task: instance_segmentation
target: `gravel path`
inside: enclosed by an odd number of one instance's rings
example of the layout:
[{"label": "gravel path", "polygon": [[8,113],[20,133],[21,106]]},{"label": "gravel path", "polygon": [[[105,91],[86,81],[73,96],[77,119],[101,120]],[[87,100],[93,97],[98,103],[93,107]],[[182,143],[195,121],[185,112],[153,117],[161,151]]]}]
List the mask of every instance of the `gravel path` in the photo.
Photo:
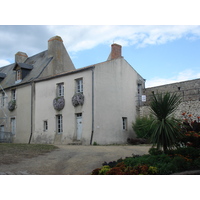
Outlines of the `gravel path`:
[{"label": "gravel path", "polygon": [[33,158],[25,159],[18,163],[14,164],[4,165],[0,165],[0,175],[61,175],[89,175],[96,168],[101,167],[103,162],[107,162],[117,160],[117,159],[132,156],[132,154],[139,155],[147,154],[150,147],[150,145],[124,146],[87,146],[65,145],[56,145],[59,149],[49,153]]}]

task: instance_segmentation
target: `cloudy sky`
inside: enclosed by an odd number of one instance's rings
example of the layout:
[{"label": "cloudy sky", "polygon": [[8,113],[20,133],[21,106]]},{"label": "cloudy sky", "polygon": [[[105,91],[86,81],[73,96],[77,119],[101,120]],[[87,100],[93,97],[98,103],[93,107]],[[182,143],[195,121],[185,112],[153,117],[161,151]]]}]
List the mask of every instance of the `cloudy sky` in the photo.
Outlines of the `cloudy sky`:
[{"label": "cloudy sky", "polygon": [[145,26],[133,25],[67,25],[46,26],[42,25],[37,26],[33,25],[0,25],[0,67],[14,62],[14,55],[19,51],[26,52],[29,57],[47,49],[47,42],[50,37],[57,35],[61,36],[68,51],[77,69],[78,68],[105,61],[110,53],[110,45],[114,42],[123,46],[122,53],[124,57],[138,73],[146,79],[146,85],[147,87],[191,79],[200,78],[200,61],[199,57],[200,51],[200,26],[193,25],[185,26],[171,26],[167,25],[161,26],[154,25],[154,26],[149,25]]}]

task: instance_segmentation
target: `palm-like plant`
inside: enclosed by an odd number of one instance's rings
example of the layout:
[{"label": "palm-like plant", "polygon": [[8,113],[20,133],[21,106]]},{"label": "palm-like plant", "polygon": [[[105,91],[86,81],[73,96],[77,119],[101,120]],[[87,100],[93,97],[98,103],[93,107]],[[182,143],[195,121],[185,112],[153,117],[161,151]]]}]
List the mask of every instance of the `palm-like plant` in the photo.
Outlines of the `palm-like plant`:
[{"label": "palm-like plant", "polygon": [[151,126],[154,129],[151,129],[151,141],[153,144],[153,146],[157,146],[157,149],[163,148],[164,154],[168,148],[169,149],[170,149],[174,147],[177,142],[182,136],[182,134],[180,130],[180,121],[174,118],[172,115],[177,108],[181,101],[181,98],[175,94],[170,95],[170,93],[162,94],[163,93],[161,93],[155,94],[154,93],[150,104],[150,109],[154,118],[154,119]]}]

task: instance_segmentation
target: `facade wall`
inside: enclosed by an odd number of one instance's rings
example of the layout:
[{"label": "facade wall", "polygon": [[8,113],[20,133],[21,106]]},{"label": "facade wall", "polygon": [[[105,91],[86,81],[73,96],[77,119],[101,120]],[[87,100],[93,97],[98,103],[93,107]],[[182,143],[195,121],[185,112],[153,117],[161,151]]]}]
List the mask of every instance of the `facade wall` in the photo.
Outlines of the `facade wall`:
[{"label": "facade wall", "polygon": [[[95,66],[95,74],[94,78],[95,82],[94,97],[94,131],[93,142],[97,142],[99,144],[105,144],[122,143],[126,142],[128,137],[135,137],[132,127],[132,123],[136,117],[136,109],[137,103],[136,99],[137,95],[137,89],[138,79],[143,80],[143,84],[144,86],[144,81],[130,65],[122,58],[118,58],[104,63],[101,63]],[[123,130],[122,118],[127,117],[127,130]]]},{"label": "facade wall", "polygon": [[[5,103],[5,104],[0,111],[0,116],[3,117],[5,116],[3,112],[4,111],[8,118],[4,119],[0,118],[0,123],[1,127],[3,124],[5,132],[10,132],[12,131],[11,126],[11,118],[15,118],[16,122],[16,133],[15,133],[13,138],[13,142],[18,143],[28,143],[29,141],[30,136],[31,132],[31,85],[25,85],[27,86],[23,86],[16,88],[16,106],[15,110],[11,111],[8,110],[8,102],[11,101],[11,89],[5,91],[8,97],[4,99]],[[2,97],[1,100],[2,102]]]},{"label": "facade wall", "polygon": [[[91,95],[92,91],[91,87],[92,83],[92,74],[91,69],[83,72],[71,74],[67,76],[64,76],[53,79],[43,81],[35,83],[35,125],[33,137],[32,142],[37,143],[47,143],[64,144],[68,144],[76,140],[76,113],[82,113],[82,135],[81,140],[82,144],[89,144],[91,135],[92,121],[91,117],[92,109]],[[83,93],[85,98],[82,106],[80,105],[75,108],[72,104],[72,98],[75,93],[76,80],[76,79],[83,78]],[[60,111],[55,110],[53,106],[53,101],[56,96],[57,86],[58,83],[64,83],[64,91],[65,107]],[[59,114],[63,116],[63,133],[59,135],[56,131],[56,115],[60,115]],[[44,121],[48,121],[48,130],[44,132]]]}]

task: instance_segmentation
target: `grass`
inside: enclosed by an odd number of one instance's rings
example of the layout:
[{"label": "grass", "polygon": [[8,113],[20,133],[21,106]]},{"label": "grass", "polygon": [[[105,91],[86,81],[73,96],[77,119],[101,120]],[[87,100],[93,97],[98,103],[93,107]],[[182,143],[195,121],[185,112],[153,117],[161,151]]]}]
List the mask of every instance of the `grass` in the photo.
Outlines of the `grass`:
[{"label": "grass", "polygon": [[23,159],[26,158],[30,158],[38,156],[43,154],[48,153],[58,148],[57,146],[46,144],[15,144],[11,143],[11,144],[4,143],[0,143],[0,165],[3,164],[10,164],[17,163]]}]

